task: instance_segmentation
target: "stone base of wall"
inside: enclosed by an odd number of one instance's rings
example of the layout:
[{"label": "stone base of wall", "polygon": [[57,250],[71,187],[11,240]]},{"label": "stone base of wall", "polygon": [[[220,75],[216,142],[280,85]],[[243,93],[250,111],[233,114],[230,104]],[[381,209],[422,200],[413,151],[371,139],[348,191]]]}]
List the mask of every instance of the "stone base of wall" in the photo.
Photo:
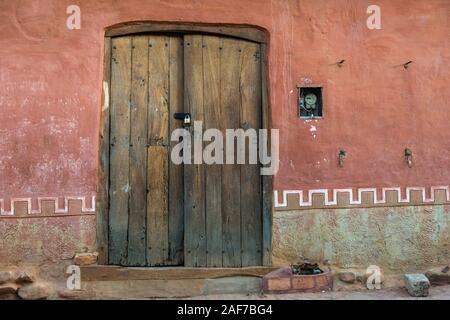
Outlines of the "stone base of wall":
[{"label": "stone base of wall", "polygon": [[[334,275],[334,290],[358,290],[365,287],[364,277],[358,275],[371,265],[379,266],[383,275],[383,287],[398,287],[403,285],[400,275],[404,272],[426,271],[433,266],[445,266],[450,264],[450,205],[435,205],[433,206],[414,206],[394,208],[322,209],[274,212],[273,229],[273,267],[284,267],[307,258],[311,261],[329,261]],[[51,284],[54,289],[52,296],[57,298],[56,289],[65,288],[67,266],[73,264],[75,253],[96,251],[95,245],[96,227],[95,214],[67,216],[0,218],[0,266],[17,266],[23,270],[31,271],[41,283]],[[340,273],[348,274],[352,267],[355,275],[350,281]],[[98,293],[103,290],[92,290]]]},{"label": "stone base of wall", "polygon": [[273,266],[285,266],[300,261],[304,258],[320,261],[327,260],[334,266],[345,268],[366,268],[371,265],[375,265],[392,270],[416,270],[434,265],[448,264],[450,260],[450,205],[436,205],[432,206],[414,206],[390,208],[327,209],[302,210],[294,211],[274,211],[273,230]]},{"label": "stone base of wall", "polygon": [[95,232],[96,228],[95,215],[76,215],[73,216],[31,217],[9,218],[4,218],[0,219],[0,265],[6,266],[11,265],[36,269],[36,276],[43,279],[47,279],[52,281],[64,279],[66,266],[73,264],[73,260],[75,253],[91,251],[95,248]]},{"label": "stone base of wall", "polygon": [[[346,268],[367,268],[370,264],[393,270],[417,271],[433,266],[448,265],[450,261],[450,205],[435,205],[433,206],[415,206],[392,208],[322,209],[291,211],[275,211],[273,222],[273,266],[282,267],[301,261],[305,258],[321,262],[327,259],[333,267]],[[64,277],[63,267],[51,272],[52,265],[67,265],[72,263],[75,253],[96,251],[95,244],[95,215],[80,215],[76,216],[30,217],[0,219],[0,263],[6,265],[33,265],[39,267],[45,275],[57,273]]]}]

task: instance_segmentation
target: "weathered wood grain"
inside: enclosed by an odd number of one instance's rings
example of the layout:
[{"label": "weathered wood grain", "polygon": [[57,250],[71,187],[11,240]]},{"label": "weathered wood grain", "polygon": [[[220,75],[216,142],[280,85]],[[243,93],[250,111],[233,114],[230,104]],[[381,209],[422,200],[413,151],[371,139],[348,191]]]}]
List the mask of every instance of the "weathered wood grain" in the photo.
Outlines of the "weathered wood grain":
[{"label": "weathered wood grain", "polygon": [[[241,247],[240,194],[240,168],[237,164],[236,153],[235,151],[233,164],[227,164],[222,167],[222,217],[223,239],[223,267],[238,267],[242,265],[241,256]],[[235,39],[223,38],[222,45],[220,65],[221,83],[221,98],[222,120],[225,128],[230,129],[235,129],[240,127],[240,109],[241,103],[240,98],[240,70],[241,42]],[[229,158],[226,162],[230,163]],[[236,148],[234,143],[234,150]]]},{"label": "weathered wood grain", "polygon": [[148,191],[147,198],[147,263],[151,266],[159,266],[164,265],[168,259],[168,250],[169,234],[168,236],[169,200],[169,168],[168,164],[169,158],[168,150],[169,146],[169,92],[170,88],[169,77],[169,40],[168,36],[150,35],[149,40],[149,83],[148,138],[147,187]]},{"label": "weathered wood grain", "polygon": [[127,248],[129,201],[129,192],[130,188],[129,173],[129,154],[130,132],[130,108],[131,86],[131,37],[121,37],[112,39],[111,93],[111,108],[110,161],[110,192],[109,196],[110,200],[109,225],[110,230],[109,235],[109,263],[123,265],[127,265]]},{"label": "weathered wood grain", "polygon": [[[222,267],[222,164],[205,165],[205,180],[206,222],[207,262],[207,267]],[[204,117],[205,129],[215,128],[216,129],[222,130],[220,100],[220,64],[221,38],[213,36],[203,36],[203,75],[204,97]]]},{"label": "weathered wood grain", "polygon": [[151,32],[184,33],[210,33],[235,37],[244,39],[260,43],[267,43],[267,36],[265,31],[253,27],[241,26],[225,26],[227,25],[216,26],[182,23],[184,24],[179,24],[157,23],[153,22],[151,23],[135,23],[119,26],[115,26],[106,31],[106,36],[111,36],[109,37],[131,34]]},{"label": "weathered wood grain", "polygon": [[[272,227],[273,195],[273,176],[262,176],[262,197],[263,201],[262,208],[263,244],[263,266],[272,266]],[[261,44],[261,54],[262,60],[261,67],[262,89],[262,124],[264,129],[271,129],[270,116],[270,110],[268,90],[268,74],[267,70],[268,66],[267,55],[267,44]],[[270,150],[270,138],[268,141],[268,150]]]},{"label": "weathered wood grain", "polygon": [[147,115],[148,75],[148,36],[134,36],[132,39],[132,77],[131,100],[131,123],[130,130],[131,134],[129,155],[130,157],[130,191],[128,243],[128,266],[146,266],[146,217],[147,195],[146,189],[147,181],[147,172],[146,168],[147,164]]},{"label": "weathered wood grain", "polygon": [[168,255],[168,176],[168,147],[162,146],[150,146],[148,149],[148,164],[147,168],[148,172],[147,223],[147,262],[149,266],[161,266],[165,265]]},{"label": "weathered wood grain", "polygon": [[[206,252],[206,232],[205,209],[205,185],[204,166],[201,164],[194,164],[193,160],[191,165],[185,165],[184,171],[185,197],[185,265],[192,267],[199,267],[207,265]],[[204,92],[203,83],[203,68],[202,35],[186,35],[184,38],[184,59],[185,77],[184,81],[185,89],[185,111],[190,112],[193,120],[201,120],[204,118],[203,99]],[[194,143],[202,143],[202,136],[193,136]]]},{"label": "weathered wood grain", "polygon": [[[250,164],[249,157],[250,146],[246,144],[246,164],[241,166],[241,236],[242,258],[242,266],[254,266],[261,265],[262,261],[262,223],[261,190],[260,167],[258,164]],[[241,101],[240,120],[242,129],[252,129],[259,130],[261,127],[261,77],[260,54],[260,45],[248,42],[244,42],[240,45],[242,49],[240,66],[240,83]],[[257,138],[252,142],[257,146]],[[252,151],[256,153],[257,147]]]},{"label": "weathered wood grain", "polygon": [[[184,261],[184,201],[183,178],[183,165],[177,165],[168,159],[169,163],[169,219],[168,224],[169,242],[168,265],[182,265]],[[183,101],[184,84],[183,83],[183,37],[171,36],[169,44],[169,79],[170,83],[169,98],[169,122],[170,134],[177,128],[182,128],[182,122],[174,118],[172,114],[176,113],[183,112],[184,108]],[[171,149],[177,142],[170,142]]]},{"label": "weathered wood grain", "polygon": [[[135,266],[154,266],[183,265],[190,267],[232,267],[264,265],[269,266],[271,262],[272,196],[272,177],[259,176],[259,165],[248,165],[248,146],[245,165],[234,164],[222,165],[206,165],[197,163],[189,165],[175,165],[170,160],[170,150],[177,142],[170,142],[170,133],[183,123],[172,118],[174,112],[191,112],[193,121],[203,121],[203,129],[216,128],[225,133],[226,129],[270,128],[267,85],[267,61],[265,45],[238,39],[206,35],[183,35],[185,36],[147,35],[111,38],[110,52],[105,43],[105,60],[110,54],[111,64],[105,61],[104,78],[110,80],[110,107],[102,110],[102,120],[100,158],[102,167],[100,171],[98,241],[101,263]],[[202,144],[200,136],[196,136],[196,144]]]},{"label": "weathered wood grain", "polygon": [[266,267],[225,268],[191,268],[187,267],[141,268],[137,268],[110,266],[83,266],[81,270],[82,281],[111,281],[134,280],[165,280],[188,279],[210,279],[237,276],[250,276],[261,277],[277,269],[276,268]]},{"label": "weathered wood grain", "polygon": [[169,38],[165,36],[157,36],[153,35],[149,37],[149,90],[148,103],[149,107],[148,114],[148,144],[152,146],[169,146]]}]

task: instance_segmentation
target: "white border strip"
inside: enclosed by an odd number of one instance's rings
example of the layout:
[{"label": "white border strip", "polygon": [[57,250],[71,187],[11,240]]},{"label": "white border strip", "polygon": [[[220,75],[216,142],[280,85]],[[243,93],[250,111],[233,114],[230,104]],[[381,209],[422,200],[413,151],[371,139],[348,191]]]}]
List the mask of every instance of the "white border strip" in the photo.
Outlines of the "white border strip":
[{"label": "white border strip", "polygon": [[422,203],[431,203],[435,202],[435,190],[445,190],[447,202],[450,202],[450,191],[449,186],[431,186],[431,197],[427,199],[426,192],[426,188],[422,187],[410,187],[406,188],[406,198],[401,197],[401,187],[382,188],[381,200],[378,200],[377,188],[358,188],[356,200],[355,200],[353,189],[349,188],[341,189],[333,189],[333,196],[331,200],[329,198],[329,189],[316,189],[308,190],[308,201],[304,201],[303,197],[304,191],[302,190],[288,190],[282,191],[282,203],[279,202],[279,192],[275,190],[274,193],[274,208],[284,208],[288,207],[288,195],[298,195],[299,199],[299,207],[312,207],[313,195],[324,195],[324,206],[337,206],[338,193],[349,193],[350,205],[362,205],[362,194],[370,192],[373,194],[374,204],[386,204],[387,196],[387,191],[396,191],[398,199],[397,198],[398,203],[410,203],[411,201],[410,195],[412,191],[420,191],[422,194]]},{"label": "white border strip", "polygon": [[[69,201],[81,201],[81,213],[94,213],[96,209],[96,196],[69,196],[64,198],[64,207],[62,208],[59,207],[59,197],[37,197],[38,209],[32,209],[32,202],[33,198],[11,198],[10,211],[6,211],[4,204],[5,203],[4,199],[0,199],[0,216],[14,216],[15,203],[20,202],[27,202],[28,213],[29,215],[42,213],[42,201],[54,201],[54,214],[69,214]],[[87,198],[91,198],[91,207],[87,207]]]}]

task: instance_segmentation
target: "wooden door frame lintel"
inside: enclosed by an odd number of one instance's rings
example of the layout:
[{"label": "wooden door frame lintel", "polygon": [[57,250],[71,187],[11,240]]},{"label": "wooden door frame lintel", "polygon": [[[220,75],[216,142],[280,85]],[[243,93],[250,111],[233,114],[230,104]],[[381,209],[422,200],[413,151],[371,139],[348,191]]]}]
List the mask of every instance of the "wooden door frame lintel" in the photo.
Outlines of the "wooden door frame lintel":
[{"label": "wooden door frame lintel", "polygon": [[[104,39],[104,52],[101,107],[100,108],[99,157],[99,164],[96,205],[96,245],[98,253],[98,264],[107,266],[108,262],[109,223],[108,219],[109,205],[109,151],[110,112],[109,108],[111,65],[111,45],[113,37],[137,34],[166,33],[197,33],[229,36],[260,43],[261,47],[262,113],[263,129],[271,128],[268,77],[268,32],[259,27],[243,25],[222,25],[200,24],[161,23],[133,22],[134,23],[115,25],[106,29]],[[262,176],[262,194],[263,202],[262,207],[263,259],[263,266],[272,266],[272,231],[273,209],[273,176]]]},{"label": "wooden door frame lintel", "polygon": [[256,26],[246,25],[214,24],[196,23],[177,23],[155,22],[143,22],[137,21],[135,22],[125,23],[119,24],[106,28],[105,33],[105,37],[110,37],[125,36],[149,33],[180,33],[184,34],[188,33],[203,34],[210,34],[234,37],[263,44],[268,44],[268,32],[264,29]]}]

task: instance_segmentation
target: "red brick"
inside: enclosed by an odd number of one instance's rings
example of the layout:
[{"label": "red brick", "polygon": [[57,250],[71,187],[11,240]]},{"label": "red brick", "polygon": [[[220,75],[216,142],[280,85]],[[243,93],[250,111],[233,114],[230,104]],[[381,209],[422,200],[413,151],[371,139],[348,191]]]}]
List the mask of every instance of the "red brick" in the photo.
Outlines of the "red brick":
[{"label": "red brick", "polygon": [[292,279],[292,289],[297,290],[304,290],[311,289],[315,287],[315,284],[314,277],[310,276],[299,276],[295,277],[295,275]]},{"label": "red brick", "polygon": [[272,291],[289,290],[291,289],[291,279],[289,278],[274,278],[268,280],[268,290]]}]

